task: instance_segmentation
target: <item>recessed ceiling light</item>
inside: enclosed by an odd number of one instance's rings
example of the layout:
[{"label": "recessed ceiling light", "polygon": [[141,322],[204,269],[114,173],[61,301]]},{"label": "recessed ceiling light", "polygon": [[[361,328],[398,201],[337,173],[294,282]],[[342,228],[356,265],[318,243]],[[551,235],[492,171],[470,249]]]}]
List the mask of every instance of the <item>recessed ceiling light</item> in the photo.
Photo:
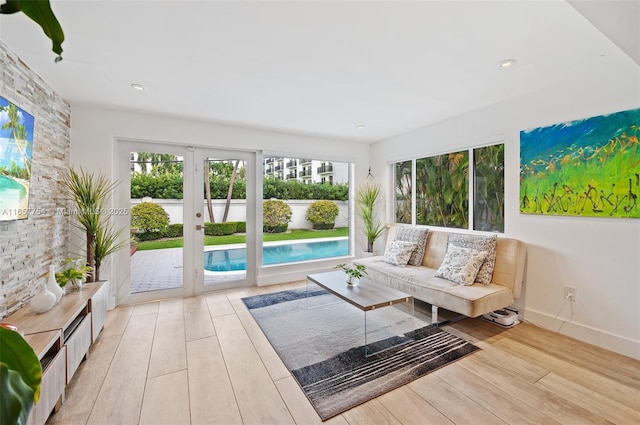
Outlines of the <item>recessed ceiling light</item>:
[{"label": "recessed ceiling light", "polygon": [[364,129],[364,125],[359,125],[355,127],[357,128],[356,129],[360,130]]},{"label": "recessed ceiling light", "polygon": [[512,67],[514,64],[515,66],[516,60],[514,59],[507,59],[502,61],[498,63],[499,68],[503,68],[501,69]]},{"label": "recessed ceiling light", "polygon": [[146,89],[146,87],[140,84],[134,84],[136,83],[132,84],[131,83],[131,88],[141,91]]}]

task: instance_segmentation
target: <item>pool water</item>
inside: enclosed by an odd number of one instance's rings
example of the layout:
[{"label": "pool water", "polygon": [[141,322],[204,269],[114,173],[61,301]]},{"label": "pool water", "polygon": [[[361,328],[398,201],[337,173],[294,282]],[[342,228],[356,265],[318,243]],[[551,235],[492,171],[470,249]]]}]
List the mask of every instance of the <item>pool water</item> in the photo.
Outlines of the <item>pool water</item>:
[{"label": "pool water", "polygon": [[[268,265],[318,259],[348,255],[348,238],[343,239],[326,241],[294,242],[286,244],[269,245],[263,246],[263,264]],[[231,248],[233,249],[214,250],[205,252],[204,265],[205,270],[214,272],[235,271],[246,270],[246,248]]]}]

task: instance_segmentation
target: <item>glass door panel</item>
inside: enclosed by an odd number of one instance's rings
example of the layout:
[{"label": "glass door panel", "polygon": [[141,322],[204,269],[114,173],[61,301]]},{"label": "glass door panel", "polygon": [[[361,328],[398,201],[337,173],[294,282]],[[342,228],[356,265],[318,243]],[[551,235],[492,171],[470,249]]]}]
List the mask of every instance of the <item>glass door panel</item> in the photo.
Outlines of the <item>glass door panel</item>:
[{"label": "glass door panel", "polygon": [[194,207],[197,234],[195,243],[203,254],[201,264],[196,263],[196,292],[248,285],[255,271],[254,246],[251,242],[253,233],[252,229],[250,209],[246,193],[254,186],[251,178],[254,174],[252,155],[238,152],[197,149],[196,154],[196,163],[201,164],[201,172],[196,171],[196,203]]},{"label": "glass door panel", "polygon": [[136,150],[130,152],[131,243],[130,280],[130,294],[137,294],[168,290],[184,289],[183,219],[184,215],[184,156],[164,151],[144,151]]}]

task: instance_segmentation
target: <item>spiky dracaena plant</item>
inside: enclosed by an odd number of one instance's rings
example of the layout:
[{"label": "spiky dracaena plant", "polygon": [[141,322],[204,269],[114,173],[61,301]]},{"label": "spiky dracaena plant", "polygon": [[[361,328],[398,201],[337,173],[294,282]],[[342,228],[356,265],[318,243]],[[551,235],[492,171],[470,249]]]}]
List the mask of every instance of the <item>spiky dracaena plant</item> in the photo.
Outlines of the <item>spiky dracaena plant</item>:
[{"label": "spiky dracaena plant", "polygon": [[380,193],[380,185],[376,184],[367,184],[367,185],[359,188],[356,193],[356,201],[358,205],[357,213],[363,224],[367,241],[367,252],[373,252],[374,242],[382,235],[385,230],[385,227],[383,223],[375,218],[375,207],[379,199]]},{"label": "spiky dracaena plant", "polygon": [[95,281],[96,266],[95,262],[96,244],[96,238],[104,224],[103,215],[105,206],[110,194],[118,183],[109,181],[105,175],[96,175],[87,172],[81,167],[79,172],[72,168],[63,175],[62,182],[67,194],[76,208],[71,213],[75,220],[74,225],[86,233],[86,251],[87,265],[92,269],[87,278],[88,283]]},{"label": "spiky dracaena plant", "polygon": [[95,236],[95,249],[94,253],[95,267],[95,275],[94,277],[96,281],[100,281],[100,267],[103,261],[107,256],[124,247],[129,245],[129,240],[120,240],[123,230],[124,229],[116,229],[106,217],[105,220],[99,228]]}]

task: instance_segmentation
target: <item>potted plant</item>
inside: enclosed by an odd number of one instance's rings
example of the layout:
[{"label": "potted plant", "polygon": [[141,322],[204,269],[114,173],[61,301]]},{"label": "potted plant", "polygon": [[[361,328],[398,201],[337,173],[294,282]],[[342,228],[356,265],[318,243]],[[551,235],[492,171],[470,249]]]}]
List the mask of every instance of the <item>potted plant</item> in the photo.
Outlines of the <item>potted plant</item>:
[{"label": "potted plant", "polygon": [[367,274],[365,266],[361,264],[354,264],[350,266],[345,264],[340,264],[335,266],[335,268],[338,268],[344,271],[347,277],[346,283],[351,286],[357,286],[360,278]]},{"label": "potted plant", "polygon": [[96,234],[95,241],[94,257],[95,263],[95,272],[94,276],[96,281],[100,281],[100,269],[103,261],[107,256],[128,245],[128,240],[119,240],[124,229],[115,229],[107,217],[101,223]]},{"label": "potted plant", "polygon": [[86,277],[91,270],[91,268],[85,264],[81,258],[66,258],[61,262],[64,268],[62,271],[55,274],[56,281],[60,287],[64,287],[69,283],[74,290],[78,290],[81,289],[83,279]]},{"label": "potted plant", "polygon": [[362,222],[367,242],[367,248],[365,252],[373,254],[374,242],[385,232],[385,227],[383,223],[375,218],[375,209],[380,196],[380,185],[376,184],[369,184],[359,188],[356,193],[357,214]]},{"label": "potted plant", "polygon": [[[62,183],[67,194],[74,205],[75,209],[72,214],[75,219],[73,224],[84,231],[86,236],[86,266],[90,268],[87,277],[87,282],[94,282],[99,275],[99,264],[105,256],[122,247],[125,244],[118,244],[117,240],[121,232],[113,230],[110,226],[109,217],[105,214],[108,198],[119,182],[110,182],[105,175],[95,175],[82,169],[78,172],[71,168],[63,175]],[[98,263],[96,263],[96,253],[98,257]]]},{"label": "potted plant", "polygon": [[305,216],[306,220],[310,221],[313,225],[313,229],[333,229],[337,217],[339,213],[339,208],[335,202],[328,200],[319,200],[313,202],[307,209]]}]

